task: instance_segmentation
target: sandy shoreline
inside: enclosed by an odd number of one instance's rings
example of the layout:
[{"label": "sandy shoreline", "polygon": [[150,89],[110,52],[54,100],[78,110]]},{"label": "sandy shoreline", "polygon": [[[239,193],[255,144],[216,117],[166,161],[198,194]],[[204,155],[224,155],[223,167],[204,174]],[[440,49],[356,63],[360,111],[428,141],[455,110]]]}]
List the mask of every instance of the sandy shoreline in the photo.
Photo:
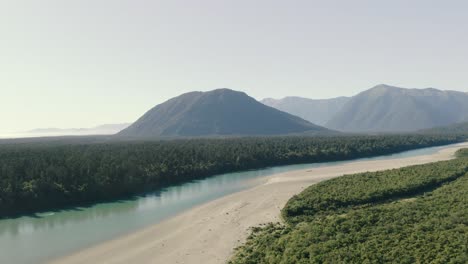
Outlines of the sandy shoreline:
[{"label": "sandy shoreline", "polygon": [[369,171],[376,171],[432,162],[451,159],[456,150],[463,147],[468,147],[468,143],[462,143],[441,150],[434,154],[422,156],[387,160],[357,161],[339,165],[295,171],[269,176],[264,183],[253,188],[229,195],[194,208],[158,224],[143,229],[132,234],[109,241],[57,260],[52,263],[221,263],[225,263],[234,248],[242,243],[249,233],[249,227],[256,226],[262,223],[275,222],[279,221],[280,210],[291,197],[312,184],[347,174]]}]

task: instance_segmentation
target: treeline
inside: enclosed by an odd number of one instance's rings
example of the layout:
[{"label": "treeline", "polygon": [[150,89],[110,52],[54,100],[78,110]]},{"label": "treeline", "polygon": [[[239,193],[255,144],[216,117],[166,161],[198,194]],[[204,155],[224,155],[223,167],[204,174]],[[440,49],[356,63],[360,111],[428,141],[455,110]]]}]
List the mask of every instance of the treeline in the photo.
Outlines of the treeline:
[{"label": "treeline", "polygon": [[463,122],[465,123],[458,123],[446,126],[440,127],[436,127],[423,130],[419,131],[419,133],[436,134],[449,134],[468,135],[468,122]]},{"label": "treeline", "polygon": [[[238,248],[230,263],[394,263],[468,263],[468,158],[461,157],[455,160],[441,162],[373,173],[365,173],[342,177],[312,186],[290,200],[282,211],[286,224],[271,224],[255,229],[244,245]],[[458,153],[468,153],[467,149]]]},{"label": "treeline", "polygon": [[311,137],[236,138],[232,139],[195,139],[164,141],[102,143],[86,144],[73,143],[45,144],[40,142],[7,144],[0,145],[0,216],[9,216],[17,214],[119,198],[155,190],[162,187],[221,173],[279,165],[352,159],[393,153],[411,149],[454,143],[464,138],[453,136],[392,135],[394,136],[365,136],[317,138]]}]

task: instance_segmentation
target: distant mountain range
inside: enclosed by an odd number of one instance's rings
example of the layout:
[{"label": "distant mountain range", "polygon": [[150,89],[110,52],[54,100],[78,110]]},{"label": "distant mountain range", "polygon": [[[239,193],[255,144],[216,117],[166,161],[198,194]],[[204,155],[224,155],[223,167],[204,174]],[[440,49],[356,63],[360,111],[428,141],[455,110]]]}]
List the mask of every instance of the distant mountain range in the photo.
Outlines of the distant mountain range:
[{"label": "distant mountain range", "polygon": [[349,98],[337,98],[325,100],[309,100],[302,98],[289,97],[279,100],[264,99],[263,103],[290,113],[299,115],[310,121],[314,120],[328,128],[348,132],[403,132],[414,131],[468,121],[468,93],[453,91],[444,91],[431,88],[423,89],[407,89],[385,85],[379,85]]},{"label": "distant mountain range", "polygon": [[217,136],[256,135],[280,135],[298,133],[326,133],[331,131],[300,118],[287,113],[262,104],[246,94],[228,89],[219,89],[208,92],[190,92],[171,99],[151,109],[129,127],[118,133],[119,136],[128,137],[179,137]]},{"label": "distant mountain range", "polygon": [[416,131],[420,132],[453,131],[464,131],[468,125],[468,93],[453,91],[444,91],[431,88],[423,89],[408,89],[384,85],[379,85],[353,96],[317,100],[298,97],[288,97],[281,99],[266,98],[260,102],[244,93],[227,89],[219,89],[207,92],[192,92],[180,95],[154,107],[133,123],[103,125],[91,128],[75,128],[71,129],[49,128],[36,129],[17,135],[2,137],[32,137],[82,135],[115,135],[130,138],[236,136],[305,134],[314,135],[336,134],[340,132],[405,132]]},{"label": "distant mountain range", "polygon": [[42,128],[31,130],[21,134],[26,136],[30,135],[31,136],[54,136],[77,135],[109,135],[116,134],[130,125],[130,123],[124,123],[120,124],[106,124],[90,128],[71,128],[67,129],[57,128]]}]

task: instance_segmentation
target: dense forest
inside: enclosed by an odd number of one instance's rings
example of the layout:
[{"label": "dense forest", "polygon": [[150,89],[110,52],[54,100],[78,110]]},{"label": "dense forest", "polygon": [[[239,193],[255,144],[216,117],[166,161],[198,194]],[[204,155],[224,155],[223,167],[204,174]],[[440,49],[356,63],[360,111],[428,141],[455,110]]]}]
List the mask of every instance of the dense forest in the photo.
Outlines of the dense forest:
[{"label": "dense forest", "polygon": [[162,187],[221,173],[279,165],[351,159],[393,153],[411,149],[454,143],[464,138],[453,136],[391,135],[393,136],[377,136],[319,137],[282,137],[252,138],[210,139],[192,139],[167,141],[82,143],[74,142],[67,145],[66,140],[53,143],[30,142],[25,143],[0,144],[0,217],[77,205],[112,199],[121,198],[156,190]]},{"label": "dense forest", "polygon": [[458,159],[379,172],[348,175],[311,186],[290,200],[281,212],[285,220],[284,224],[277,223],[255,228],[245,244],[237,249],[231,263],[394,263],[468,263],[468,149],[457,152]]},{"label": "dense forest", "polygon": [[419,131],[419,133],[441,134],[453,134],[468,135],[468,122],[463,122],[465,123],[458,123],[446,126],[427,129]]}]

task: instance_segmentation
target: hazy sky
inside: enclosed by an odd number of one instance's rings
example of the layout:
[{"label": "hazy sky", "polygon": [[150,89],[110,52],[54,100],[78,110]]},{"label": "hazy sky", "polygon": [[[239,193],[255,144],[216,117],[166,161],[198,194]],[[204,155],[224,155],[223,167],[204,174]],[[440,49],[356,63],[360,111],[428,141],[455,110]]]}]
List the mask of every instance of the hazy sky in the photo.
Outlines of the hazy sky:
[{"label": "hazy sky", "polygon": [[405,87],[424,87],[468,91],[468,1],[391,0],[344,1],[204,0],[168,1],[114,0],[0,0],[0,133],[43,127],[87,127],[105,123],[132,122],[151,107],[171,97],[193,90],[208,90],[225,87],[244,91],[258,99],[294,95],[315,98],[324,98],[354,94],[380,83],[384,83]]}]

